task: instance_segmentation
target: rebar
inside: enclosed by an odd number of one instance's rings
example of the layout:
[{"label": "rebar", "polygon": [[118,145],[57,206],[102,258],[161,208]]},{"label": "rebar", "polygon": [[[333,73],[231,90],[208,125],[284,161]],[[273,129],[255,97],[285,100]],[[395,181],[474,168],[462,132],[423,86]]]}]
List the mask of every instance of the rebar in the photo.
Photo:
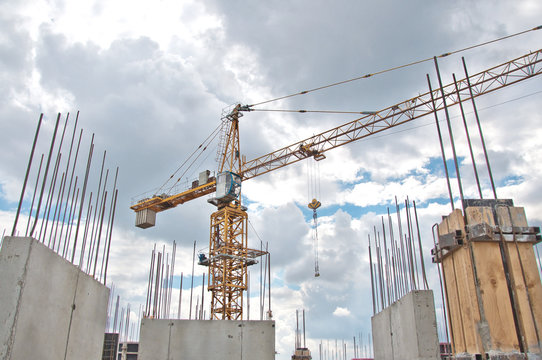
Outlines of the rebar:
[{"label": "rebar", "polygon": [[[43,112],[39,118],[38,124],[36,130],[30,155],[24,180],[20,198],[18,206],[16,213],[13,227],[12,231],[11,236],[15,236],[18,219],[23,201],[24,196],[29,175],[32,163],[36,145],[43,117]],[[40,167],[41,169],[41,162]]]}]

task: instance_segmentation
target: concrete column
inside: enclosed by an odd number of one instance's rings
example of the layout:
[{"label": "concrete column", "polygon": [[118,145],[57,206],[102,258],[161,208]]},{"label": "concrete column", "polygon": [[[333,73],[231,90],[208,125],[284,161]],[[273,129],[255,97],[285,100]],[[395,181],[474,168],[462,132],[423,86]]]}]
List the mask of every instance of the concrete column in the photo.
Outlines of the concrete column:
[{"label": "concrete column", "polygon": [[0,360],[33,359],[51,360],[68,359],[97,359],[101,358],[106,320],[109,289],[81,271],[76,267],[33,238],[25,237],[5,237],[0,254],[0,325]]},{"label": "concrete column", "polygon": [[379,313],[372,317],[372,329],[375,360],[436,360],[440,359],[434,302],[432,290],[416,290],[409,293]]}]

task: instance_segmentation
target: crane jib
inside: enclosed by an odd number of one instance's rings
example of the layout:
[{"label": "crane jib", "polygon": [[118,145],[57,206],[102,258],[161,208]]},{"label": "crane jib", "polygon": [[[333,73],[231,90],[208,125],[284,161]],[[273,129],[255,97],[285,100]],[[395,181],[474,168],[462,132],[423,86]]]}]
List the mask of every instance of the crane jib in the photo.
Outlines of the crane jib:
[{"label": "crane jib", "polygon": [[[444,99],[439,88],[381,110],[367,114],[352,121],[277,150],[249,161],[243,162],[240,173],[242,180],[247,180],[310,157],[323,160],[325,152],[431,114],[444,108],[444,102],[449,107],[479,96],[487,94],[505,87],[542,74],[542,50],[538,50],[517,58],[457,81],[457,88],[451,83],[443,87]],[[142,200],[130,208],[137,212],[147,208],[157,212],[165,210],[191,200],[216,191],[216,182],[213,178],[213,181],[199,187],[187,190],[179,194],[163,197],[157,196]],[[238,154],[239,149],[235,148],[231,154]],[[238,106],[235,111],[239,111],[244,109]],[[435,101],[435,107],[432,103],[431,96]],[[233,156],[237,161],[240,156]],[[228,156],[226,151],[223,156]]]}]

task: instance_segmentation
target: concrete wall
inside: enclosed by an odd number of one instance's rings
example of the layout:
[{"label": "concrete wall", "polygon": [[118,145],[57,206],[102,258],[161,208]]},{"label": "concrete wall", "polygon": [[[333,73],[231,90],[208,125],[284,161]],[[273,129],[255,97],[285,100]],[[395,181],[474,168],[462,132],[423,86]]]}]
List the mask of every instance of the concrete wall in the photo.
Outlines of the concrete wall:
[{"label": "concrete wall", "polygon": [[372,317],[372,331],[375,360],[436,360],[440,358],[433,294],[432,290],[415,290],[406,295],[381,312]]},{"label": "concrete wall", "polygon": [[31,359],[55,360],[64,359],[97,359],[101,358],[106,320],[109,289],[81,271],[76,267],[33,238],[23,237],[5,237],[0,254],[0,330],[0,360]]},{"label": "concrete wall", "polygon": [[244,321],[222,320],[179,320],[157,319],[143,319],[141,323],[139,354],[139,360],[193,360],[210,359],[233,360],[249,359],[270,360],[275,358],[275,321]]}]

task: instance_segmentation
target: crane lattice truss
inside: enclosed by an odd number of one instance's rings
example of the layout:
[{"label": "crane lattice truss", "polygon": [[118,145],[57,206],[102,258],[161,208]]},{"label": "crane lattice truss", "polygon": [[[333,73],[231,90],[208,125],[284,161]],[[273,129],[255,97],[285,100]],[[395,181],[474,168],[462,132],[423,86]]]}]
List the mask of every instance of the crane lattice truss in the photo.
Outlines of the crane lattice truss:
[{"label": "crane lattice truss", "polygon": [[[440,89],[435,89],[432,94],[436,104],[433,108],[430,91],[426,93],[342,125],[252,160],[243,164],[242,171],[243,181],[296,162],[312,156],[321,156],[324,152],[411,121],[444,109],[445,105]],[[475,98],[540,74],[542,70],[542,49],[469,77],[468,82],[466,78],[458,80],[459,95],[453,83],[443,87],[446,105],[452,106],[472,98],[469,88],[469,83]]]},{"label": "crane lattice truss", "polygon": [[247,220],[247,213],[238,207],[228,205],[212,214],[210,222],[209,277],[208,290],[212,292],[211,309],[211,318],[233,320],[242,319],[243,301],[243,294],[247,287],[247,246],[246,228]]},{"label": "crane lattice truss", "polygon": [[[241,112],[251,108],[237,106],[228,118],[230,125],[219,170],[228,169],[240,175],[242,180],[247,180],[310,157],[318,160],[325,157],[324,152],[414,120],[459,103],[494,91],[541,74],[542,70],[542,50],[539,50],[458,81],[458,89],[452,84],[434,90],[334,128],[247,162],[241,162],[239,152],[239,131],[238,122]],[[247,216],[240,203],[236,201],[225,204],[219,204],[216,212],[211,215],[209,266],[209,289],[212,293],[212,307],[211,311],[213,319],[243,319],[243,292],[247,287],[247,266],[255,263],[254,258],[261,256],[263,252],[247,248],[246,228]],[[211,178],[204,184],[199,184],[181,193],[170,195],[158,195],[141,200],[130,208],[138,214],[142,211],[156,213],[175,207],[183,203],[216,191],[216,178]],[[142,228],[155,225],[146,224]]]}]

